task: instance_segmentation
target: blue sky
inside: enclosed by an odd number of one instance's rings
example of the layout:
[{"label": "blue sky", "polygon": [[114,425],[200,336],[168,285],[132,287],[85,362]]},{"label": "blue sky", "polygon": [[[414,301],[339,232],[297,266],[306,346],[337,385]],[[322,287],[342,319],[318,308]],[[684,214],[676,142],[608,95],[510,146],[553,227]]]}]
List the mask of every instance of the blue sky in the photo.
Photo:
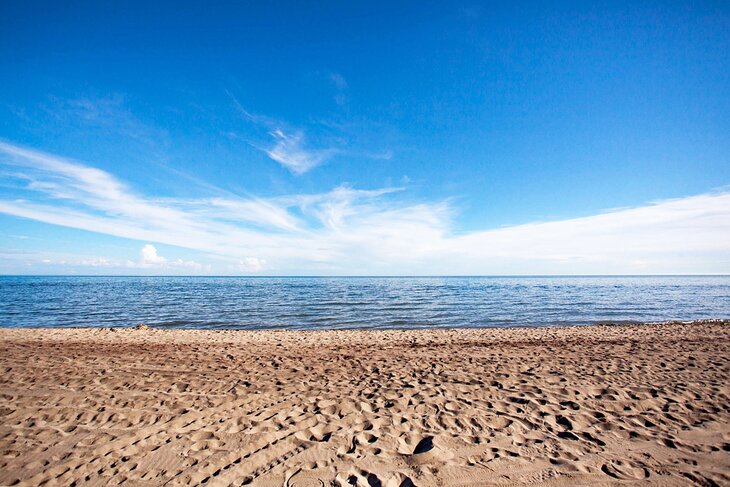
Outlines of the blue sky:
[{"label": "blue sky", "polygon": [[517,5],[442,2],[274,3],[247,6],[234,2],[73,2],[28,2],[0,4],[0,274],[257,274],[268,275],[729,273],[730,261],[730,8],[726,2],[528,3]]}]

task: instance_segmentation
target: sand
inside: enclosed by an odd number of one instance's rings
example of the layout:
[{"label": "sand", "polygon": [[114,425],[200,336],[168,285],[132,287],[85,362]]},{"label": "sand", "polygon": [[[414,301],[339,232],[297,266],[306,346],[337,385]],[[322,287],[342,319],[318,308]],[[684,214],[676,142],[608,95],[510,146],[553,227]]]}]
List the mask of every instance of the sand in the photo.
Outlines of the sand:
[{"label": "sand", "polygon": [[730,485],[730,324],[724,321],[687,324],[578,327],[498,330],[265,332],[108,329],[0,329],[0,485],[160,485],[357,486],[618,485]]}]

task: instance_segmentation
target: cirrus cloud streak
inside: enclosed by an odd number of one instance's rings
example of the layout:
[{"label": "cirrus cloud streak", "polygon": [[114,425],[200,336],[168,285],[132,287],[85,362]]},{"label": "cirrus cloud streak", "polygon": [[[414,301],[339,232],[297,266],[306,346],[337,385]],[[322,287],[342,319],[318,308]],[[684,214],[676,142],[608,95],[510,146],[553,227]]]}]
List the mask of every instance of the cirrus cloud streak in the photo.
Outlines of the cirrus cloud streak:
[{"label": "cirrus cloud streak", "polygon": [[452,223],[456,210],[450,201],[411,202],[403,188],[360,190],[343,185],[324,193],[285,195],[269,198],[191,198],[165,199],[142,195],[108,172],[71,160],[0,141],[0,164],[6,184],[22,185],[24,198],[0,198],[0,212],[28,219],[142,241],[173,245],[215,255],[226,266],[212,268],[214,274],[265,270],[273,274],[378,275],[571,274],[730,273],[730,191],[721,191],[653,203],[642,207],[621,209],[586,217],[526,224],[461,234],[455,233]]}]

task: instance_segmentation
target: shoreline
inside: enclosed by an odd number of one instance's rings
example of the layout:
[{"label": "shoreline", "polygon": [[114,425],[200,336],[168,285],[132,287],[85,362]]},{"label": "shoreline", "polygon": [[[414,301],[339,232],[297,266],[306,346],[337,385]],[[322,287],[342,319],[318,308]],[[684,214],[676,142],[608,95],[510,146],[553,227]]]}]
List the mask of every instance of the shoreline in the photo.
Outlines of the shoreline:
[{"label": "shoreline", "polygon": [[343,332],[360,331],[364,332],[407,331],[419,332],[452,331],[520,330],[549,328],[554,329],[573,328],[608,327],[659,326],[684,325],[730,325],[730,318],[707,318],[699,319],[656,321],[603,321],[581,324],[516,325],[498,326],[460,326],[446,327],[442,326],[424,327],[385,327],[379,328],[357,327],[329,328],[212,328],[178,327],[143,323],[135,325],[121,326],[61,326],[57,327],[39,326],[0,327],[0,333],[4,330],[76,330],[104,330],[108,331],[139,330],[173,332],[185,331],[192,332],[288,332],[296,333],[327,332]]},{"label": "shoreline", "polygon": [[385,330],[221,330],[138,328],[0,328],[0,485],[106,485],[124,480],[130,485],[340,485],[422,486],[553,485],[723,485],[730,481],[730,320],[706,320],[684,323]]}]

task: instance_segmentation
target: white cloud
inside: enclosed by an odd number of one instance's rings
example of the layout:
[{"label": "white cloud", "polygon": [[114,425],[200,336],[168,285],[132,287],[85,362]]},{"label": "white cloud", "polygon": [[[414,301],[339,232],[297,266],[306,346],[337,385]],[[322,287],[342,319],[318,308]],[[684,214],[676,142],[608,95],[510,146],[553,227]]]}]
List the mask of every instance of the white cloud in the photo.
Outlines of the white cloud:
[{"label": "white cloud", "polygon": [[321,149],[317,150],[306,147],[304,133],[300,131],[290,134],[286,134],[282,130],[278,129],[269,134],[276,140],[274,146],[265,150],[266,154],[272,159],[278,162],[294,173],[300,175],[323,163],[338,152],[334,149]]},{"label": "white cloud", "polygon": [[124,265],[122,263],[113,261],[106,258],[100,257],[92,257],[73,264],[78,266],[87,267],[121,267]]},{"label": "white cloud", "polygon": [[140,252],[141,259],[140,263],[143,265],[158,266],[162,266],[167,263],[167,259],[163,257],[158,255],[157,250],[152,244],[147,244],[143,246]]},{"label": "white cloud", "polygon": [[532,262],[553,273],[648,273],[697,272],[716,273],[727,272],[730,267],[730,192],[719,192],[663,201],[642,207],[617,210],[582,218],[515,226],[501,229],[473,233],[452,239],[451,250],[480,266],[495,265],[500,259],[507,263]]},{"label": "white cloud", "polygon": [[156,247],[150,244],[145,244],[140,251],[138,260],[127,260],[102,256],[80,256],[74,253],[50,251],[0,251],[0,261],[8,257],[16,261],[23,260],[26,265],[42,264],[46,266],[53,266],[63,273],[76,271],[86,272],[90,269],[113,269],[117,273],[137,273],[142,272],[148,274],[172,274],[209,272],[213,268],[209,265],[204,265],[192,260],[174,259],[168,259],[158,254]]},{"label": "white cloud", "polygon": [[[723,191],[657,202],[641,207],[611,211],[588,217],[521,225],[456,235],[451,228],[455,211],[449,201],[407,203],[397,187],[365,191],[342,186],[321,194],[279,196],[274,198],[157,199],[141,196],[106,172],[79,163],[0,142],[0,164],[23,169],[19,179],[25,181],[33,199],[0,199],[0,212],[34,220],[148,242],[171,245],[207,253],[243,273],[264,270],[276,274],[518,274],[730,273],[730,192]],[[164,259],[151,244],[145,245],[139,265],[154,269],[207,269],[197,262]],[[87,264],[106,265],[101,259]]]},{"label": "white cloud", "polygon": [[258,272],[262,270],[266,264],[266,262],[264,259],[260,259],[256,257],[248,257],[239,262],[238,270],[249,273],[250,272]]},{"label": "white cloud", "polygon": [[204,265],[194,261],[188,260],[177,259],[168,263],[168,267],[172,268],[183,269],[188,269],[198,271],[210,271],[212,267],[209,265]]},{"label": "white cloud", "polygon": [[[123,261],[102,257],[94,257],[68,262],[59,260],[58,264],[74,267],[99,267],[140,270],[141,269],[149,271],[168,273],[168,272],[177,273],[181,271],[197,271],[210,270],[210,266],[206,266],[191,260],[181,260],[183,259],[170,260],[158,254],[156,247],[151,244],[145,244],[140,251],[140,257],[138,261],[129,260]],[[52,262],[46,259],[42,262]]]},{"label": "white cloud", "polygon": [[191,260],[181,260],[183,259],[170,260],[158,254],[156,247],[151,244],[145,244],[140,251],[140,260],[137,262],[127,261],[126,266],[132,268],[155,268],[163,270],[192,270],[196,271],[209,270],[211,266],[206,266]]}]

